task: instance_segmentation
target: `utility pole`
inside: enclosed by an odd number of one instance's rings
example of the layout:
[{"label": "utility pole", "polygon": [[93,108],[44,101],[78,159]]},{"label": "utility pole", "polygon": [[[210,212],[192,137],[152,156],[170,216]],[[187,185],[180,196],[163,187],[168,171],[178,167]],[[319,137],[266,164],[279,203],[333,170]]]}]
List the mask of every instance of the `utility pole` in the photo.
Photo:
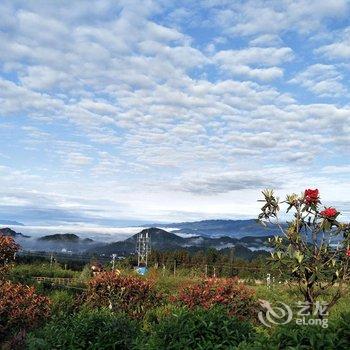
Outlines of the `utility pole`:
[{"label": "utility pole", "polygon": [[230,252],[230,261],[232,265],[234,262],[234,257],[235,247],[233,247],[235,246],[231,247]]},{"label": "utility pole", "polygon": [[213,277],[216,278],[216,269],[214,265],[213,270]]},{"label": "utility pole", "polygon": [[52,268],[53,262],[53,253],[51,253],[50,260],[50,268]]},{"label": "utility pole", "polygon": [[151,251],[151,244],[148,230],[142,230],[138,235],[137,239],[136,252],[138,255],[138,267],[143,266],[147,267],[148,261],[148,255]]},{"label": "utility pole", "polygon": [[174,270],[173,271],[175,277],[176,274],[176,260],[174,260]]},{"label": "utility pole", "polygon": [[208,266],[206,263],[205,268],[205,278],[207,278],[208,274]]},{"label": "utility pole", "polygon": [[113,272],[115,268],[115,260],[117,255],[116,254],[112,254],[112,268]]}]

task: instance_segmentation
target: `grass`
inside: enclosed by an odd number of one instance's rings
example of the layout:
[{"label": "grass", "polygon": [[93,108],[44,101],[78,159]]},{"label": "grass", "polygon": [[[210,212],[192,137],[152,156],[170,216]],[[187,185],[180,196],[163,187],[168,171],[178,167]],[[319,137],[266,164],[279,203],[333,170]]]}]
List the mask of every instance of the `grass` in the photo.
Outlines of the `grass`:
[{"label": "grass", "polygon": [[9,278],[14,279],[22,279],[34,277],[41,277],[62,278],[73,278],[78,276],[79,272],[64,269],[64,268],[57,264],[53,264],[51,267],[49,263],[37,263],[33,264],[23,264],[15,265],[13,269],[11,269]]},{"label": "grass", "polygon": [[200,277],[191,275],[185,275],[184,273],[180,273],[175,276],[168,272],[164,273],[155,271],[156,270],[150,270],[150,278],[155,281],[156,287],[159,291],[167,295],[176,294],[179,289],[184,286],[188,286],[189,285],[194,284],[200,281]]}]

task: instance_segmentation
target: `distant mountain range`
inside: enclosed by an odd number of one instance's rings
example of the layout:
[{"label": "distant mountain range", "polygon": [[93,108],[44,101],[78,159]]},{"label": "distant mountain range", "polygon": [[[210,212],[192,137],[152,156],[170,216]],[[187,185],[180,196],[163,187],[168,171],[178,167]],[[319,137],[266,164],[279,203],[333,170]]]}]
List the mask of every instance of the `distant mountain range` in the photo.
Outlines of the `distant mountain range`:
[{"label": "distant mountain range", "polygon": [[[203,220],[205,221],[164,224],[159,224],[154,227],[146,229],[150,236],[152,249],[160,251],[185,249],[191,252],[213,248],[225,253],[234,250],[235,256],[250,259],[260,254],[266,254],[269,249],[267,242],[267,238],[280,233],[276,228],[270,227],[266,228],[261,225],[255,220]],[[0,234],[12,235],[25,250],[44,251],[84,252],[102,255],[109,255],[113,254],[124,255],[128,255],[135,252],[137,238],[137,234],[130,237],[125,240],[114,242],[109,244],[95,241],[90,238],[80,238],[78,235],[69,233],[48,235],[38,238],[26,236],[20,233],[14,231],[9,228],[0,229]]]},{"label": "distant mountain range", "polygon": [[13,225],[20,226],[25,226],[24,224],[16,221],[8,220],[0,220],[0,225],[5,225],[9,226]]},{"label": "distant mountain range", "polygon": [[249,219],[245,220],[206,220],[194,222],[171,223],[167,224],[161,224],[155,225],[156,227],[165,228],[174,233],[181,234],[191,234],[210,237],[223,236],[227,236],[237,238],[241,238],[247,236],[262,237],[272,235],[279,235],[280,233],[278,228],[270,226],[271,227],[265,227],[256,220],[254,219]]},{"label": "distant mountain range", "polygon": [[[183,250],[194,252],[201,250],[205,250],[212,248],[225,252],[230,250],[234,250],[235,256],[243,258],[251,258],[254,256],[261,254],[265,255],[269,249],[267,242],[267,237],[256,237],[248,236],[240,239],[226,236],[218,237],[195,236],[191,237],[182,237],[159,228],[151,228],[140,231],[144,233],[148,232],[151,242],[151,248],[158,251]],[[113,254],[124,255],[128,255],[135,252],[138,233],[131,237],[125,240],[112,243],[91,249],[88,251],[103,255],[109,255]]]}]

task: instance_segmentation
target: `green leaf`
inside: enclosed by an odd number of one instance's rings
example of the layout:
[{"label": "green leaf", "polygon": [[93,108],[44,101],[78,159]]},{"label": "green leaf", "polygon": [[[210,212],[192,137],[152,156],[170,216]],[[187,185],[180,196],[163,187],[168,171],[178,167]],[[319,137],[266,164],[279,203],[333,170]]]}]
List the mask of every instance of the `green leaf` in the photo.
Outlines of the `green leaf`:
[{"label": "green leaf", "polygon": [[298,262],[300,264],[304,258],[304,257],[303,253],[302,255],[300,251],[296,251],[294,254],[294,257]]}]

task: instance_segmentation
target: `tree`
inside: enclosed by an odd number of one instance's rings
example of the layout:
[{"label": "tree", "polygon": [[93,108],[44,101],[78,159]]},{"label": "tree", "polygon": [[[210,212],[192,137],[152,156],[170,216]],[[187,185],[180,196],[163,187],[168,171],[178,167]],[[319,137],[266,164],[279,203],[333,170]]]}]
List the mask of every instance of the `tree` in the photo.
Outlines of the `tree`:
[{"label": "tree", "polygon": [[[259,219],[264,225],[271,223],[277,225],[281,231],[281,235],[269,240],[275,250],[271,254],[272,260],[280,270],[288,274],[292,283],[296,282],[310,311],[314,310],[317,300],[326,293],[331,295],[331,299],[323,313],[328,311],[339,299],[344,294],[344,285],[350,278],[350,225],[342,223],[337,220],[340,213],[334,208],[329,207],[321,209],[321,203],[318,190],[307,189],[301,195],[293,194],[287,196],[285,201],[280,202],[271,189],[263,191],[264,198]],[[279,216],[282,203],[287,206],[286,213],[293,213],[293,219],[286,225],[282,224]],[[322,318],[321,313],[317,315]]]},{"label": "tree", "polygon": [[13,238],[9,236],[0,235],[0,279],[2,279],[7,271],[9,267],[9,265],[14,259],[16,252],[20,249],[19,245],[15,242]]}]

